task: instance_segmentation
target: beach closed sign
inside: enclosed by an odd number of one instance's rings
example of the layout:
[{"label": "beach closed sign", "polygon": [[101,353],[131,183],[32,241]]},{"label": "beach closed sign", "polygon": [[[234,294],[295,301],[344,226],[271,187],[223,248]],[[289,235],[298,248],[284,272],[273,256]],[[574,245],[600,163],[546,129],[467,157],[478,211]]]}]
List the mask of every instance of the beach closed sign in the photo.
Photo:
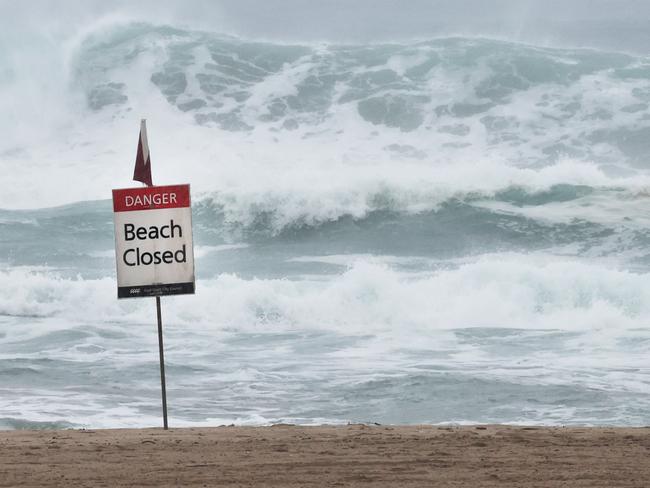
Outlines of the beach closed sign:
[{"label": "beach closed sign", "polygon": [[118,189],[113,190],[113,199],[117,268],[118,298],[145,297],[194,293],[195,287],[190,190],[189,185],[173,185],[171,186],[152,186],[140,188]]}]

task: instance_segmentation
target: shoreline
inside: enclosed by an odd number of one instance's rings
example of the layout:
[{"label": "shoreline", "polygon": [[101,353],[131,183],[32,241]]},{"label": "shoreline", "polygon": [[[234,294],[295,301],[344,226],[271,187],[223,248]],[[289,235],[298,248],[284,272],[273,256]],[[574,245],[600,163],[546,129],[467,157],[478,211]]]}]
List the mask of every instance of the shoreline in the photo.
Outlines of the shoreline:
[{"label": "shoreline", "polygon": [[271,486],[284,487],[315,486],[440,487],[444,486],[579,487],[647,487],[650,476],[650,427],[519,427],[499,425],[460,426],[378,426],[361,424],[342,426],[302,426],[178,428],[167,431],[155,429],[0,431],[0,487],[115,486]]}]

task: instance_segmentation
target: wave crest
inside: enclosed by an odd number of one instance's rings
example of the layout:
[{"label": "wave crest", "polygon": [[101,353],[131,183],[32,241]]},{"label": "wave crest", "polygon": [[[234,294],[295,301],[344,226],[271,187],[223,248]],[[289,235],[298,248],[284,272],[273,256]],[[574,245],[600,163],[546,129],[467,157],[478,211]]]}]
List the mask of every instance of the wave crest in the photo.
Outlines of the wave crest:
[{"label": "wave crest", "polygon": [[[230,330],[265,330],[312,329],[335,330],[346,333],[418,334],[431,338],[430,330],[475,327],[498,327],[532,329],[604,329],[615,335],[628,328],[645,327],[650,319],[646,282],[647,276],[574,260],[532,255],[505,254],[486,256],[474,261],[450,263],[431,273],[403,274],[377,259],[358,259],[343,273],[330,280],[243,279],[233,274],[224,274],[215,279],[199,281],[196,296],[192,300],[168,298],[175,305],[166,311],[169,323]],[[143,300],[115,300],[114,280],[78,280],[64,279],[48,273],[15,270],[0,273],[0,284],[7,290],[0,305],[0,315],[47,316],[88,323],[148,323],[151,319],[151,303]],[[79,311],[79,303],[92,304],[92,310]]]}]

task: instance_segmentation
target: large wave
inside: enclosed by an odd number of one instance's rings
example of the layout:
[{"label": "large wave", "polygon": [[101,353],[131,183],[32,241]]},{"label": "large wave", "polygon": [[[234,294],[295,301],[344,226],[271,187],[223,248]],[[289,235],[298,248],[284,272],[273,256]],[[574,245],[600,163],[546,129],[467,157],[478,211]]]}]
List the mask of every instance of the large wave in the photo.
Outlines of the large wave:
[{"label": "large wave", "polygon": [[348,131],[378,143],[377,129],[397,140],[380,148],[391,154],[408,159],[429,159],[443,148],[500,149],[500,154],[529,164],[555,160],[562,155],[619,163],[622,158],[634,162],[645,161],[650,125],[646,116],[650,94],[650,61],[628,55],[585,50],[547,49],[501,41],[456,38],[397,44],[361,45],[284,45],[240,40],[208,33],[131,23],[85,38],[75,59],[76,75],[92,110],[131,108],[132,67],[158,90],[173,107],[190,114],[199,123],[231,131],[296,132],[295,139],[310,139],[325,131],[346,141]]},{"label": "large wave", "polygon": [[[245,40],[213,33],[139,23],[108,23],[89,30],[65,47],[65,93],[50,102],[42,100],[48,131],[14,131],[10,124],[0,150],[7,183],[0,201],[0,207],[35,207],[105,197],[109,188],[128,185],[139,117],[148,116],[156,182],[191,181],[198,193],[217,193],[246,206],[264,206],[267,201],[287,202],[280,218],[291,220],[299,207],[319,220],[345,214],[360,215],[377,194],[388,194],[408,207],[430,206],[460,191],[493,191],[495,185],[560,183],[616,186],[621,178],[646,180],[647,155],[650,150],[649,84],[650,62],[644,57],[591,50],[544,48],[490,39],[448,38],[387,44],[340,45],[332,44],[286,44]],[[11,86],[19,90],[21,80],[14,77]],[[50,118],[66,110],[56,125]],[[77,188],[65,182],[84,180]]]}]

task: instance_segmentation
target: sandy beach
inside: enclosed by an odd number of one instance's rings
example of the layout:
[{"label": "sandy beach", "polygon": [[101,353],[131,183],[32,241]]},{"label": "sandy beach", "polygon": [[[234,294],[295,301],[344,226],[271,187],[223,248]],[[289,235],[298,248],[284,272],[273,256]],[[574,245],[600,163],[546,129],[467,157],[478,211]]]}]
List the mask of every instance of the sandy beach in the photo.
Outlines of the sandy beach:
[{"label": "sandy beach", "polygon": [[417,426],[369,426],[365,425],[305,427],[283,425],[270,427],[227,427],[171,429],[167,432],[158,429],[31,431],[0,431],[0,487],[109,486],[217,486],[240,487],[266,486],[289,487],[317,486],[440,487],[556,487],[647,487],[650,479],[650,428],[556,428],[489,426],[447,427]]}]

